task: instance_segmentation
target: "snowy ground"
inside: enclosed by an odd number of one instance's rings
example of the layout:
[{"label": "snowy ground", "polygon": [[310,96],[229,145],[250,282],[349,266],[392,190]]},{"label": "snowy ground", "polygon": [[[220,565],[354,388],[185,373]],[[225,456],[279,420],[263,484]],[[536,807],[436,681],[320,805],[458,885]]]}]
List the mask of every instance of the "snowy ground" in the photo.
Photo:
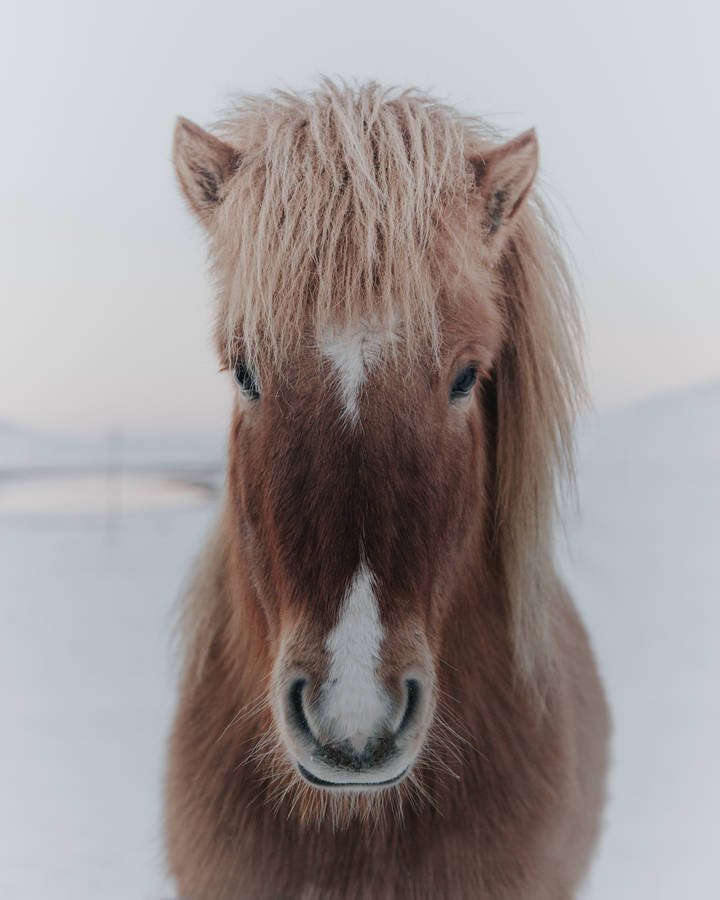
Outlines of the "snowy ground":
[{"label": "snowy ground", "polygon": [[7,518],[0,523],[0,566],[2,573],[0,672],[3,736],[0,746],[0,896],[9,900],[147,900],[173,896],[161,880],[159,812],[164,742],[170,721],[173,693],[168,639],[171,607],[190,559],[197,550],[211,517],[207,508],[128,515],[109,525],[102,518]]},{"label": "snowy ground", "polygon": [[[0,896],[20,900],[158,900],[174,896],[162,877],[159,813],[164,745],[173,705],[173,679],[168,639],[173,601],[212,517],[213,500],[182,484],[155,486],[151,510],[138,511],[137,493],[148,474],[126,476],[124,494],[95,481],[96,503],[87,503],[93,487],[63,493],[54,474],[54,503],[37,507],[42,485],[31,483],[25,508],[16,480],[0,480],[0,713],[4,725],[0,751]],[[720,702],[720,385],[667,396],[598,418],[582,437],[581,515],[568,526],[571,547],[563,555],[563,569],[591,631],[605,677],[615,720],[614,757],[606,830],[584,900],[665,900],[717,898],[720,881]],[[0,467],[18,469],[34,452],[36,464],[48,467],[59,461],[49,449],[33,449],[32,436],[20,437],[0,428]],[[188,455],[175,448],[171,463],[208,466],[208,450],[197,445]],[[88,445],[83,463],[97,465],[103,454]],[[75,464],[78,455],[66,444],[62,464]],[[143,462],[140,448],[125,453],[137,467]],[[151,462],[157,466],[165,451],[154,448]]]},{"label": "snowy ground", "polygon": [[716,900],[720,893],[720,383],[664,396],[602,416],[583,437],[580,474],[581,520],[569,523],[570,548],[563,568],[596,646],[611,702],[615,728],[611,782],[605,834],[586,894],[588,900]]}]

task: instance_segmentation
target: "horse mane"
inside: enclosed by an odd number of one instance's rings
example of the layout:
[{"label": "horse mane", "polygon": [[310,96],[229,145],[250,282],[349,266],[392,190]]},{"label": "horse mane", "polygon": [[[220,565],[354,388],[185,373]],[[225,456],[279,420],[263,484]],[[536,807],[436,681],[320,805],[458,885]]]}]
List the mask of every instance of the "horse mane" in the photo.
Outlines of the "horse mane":
[{"label": "horse mane", "polygon": [[581,355],[582,329],[573,283],[564,258],[560,238],[537,191],[522,211],[501,264],[506,330],[505,341],[494,371],[497,427],[494,537],[509,599],[515,649],[520,674],[528,678],[547,671],[553,656],[551,616],[563,594],[554,568],[553,537],[563,500],[575,488],[574,445],[574,422],[587,400]]},{"label": "horse mane", "polygon": [[231,355],[239,334],[243,352],[258,369],[269,360],[277,363],[310,332],[321,333],[329,323],[343,328],[362,320],[384,324],[402,319],[406,349],[430,341],[433,351],[438,351],[437,287],[430,271],[437,258],[435,237],[447,210],[467,191],[473,175],[464,161],[466,141],[483,136],[479,122],[472,133],[454,111],[414,90],[394,91],[371,83],[355,89],[325,80],[320,90],[306,94],[276,92],[266,96],[243,96],[216,131],[239,151],[239,176],[231,181],[216,222],[214,260],[221,301],[218,336]]},{"label": "horse mane", "polygon": [[[466,208],[476,180],[469,158],[499,141],[487,123],[463,116],[419,92],[386,90],[373,83],[354,88],[326,80],[316,92],[243,96],[215,131],[238,151],[238,170],[224,188],[223,200],[211,224],[212,262],[218,289],[217,341],[228,366],[240,352],[259,372],[270,363],[278,364],[311,333],[331,324],[402,319],[406,346],[429,346],[437,356],[441,339],[437,270],[454,262],[437,238],[451,210]],[[495,269],[495,281],[504,331],[503,346],[493,372],[496,426],[496,481],[494,493],[493,545],[507,590],[519,670],[529,676],[552,657],[549,594],[558,595],[551,542],[560,486],[573,475],[573,421],[584,392],[579,350],[581,335],[574,290],[552,222],[536,191],[518,214]],[[183,618],[196,663],[207,652],[220,621],[202,608],[211,590],[212,574],[205,565],[190,593],[195,599]],[[455,242],[458,255],[468,253]]]}]

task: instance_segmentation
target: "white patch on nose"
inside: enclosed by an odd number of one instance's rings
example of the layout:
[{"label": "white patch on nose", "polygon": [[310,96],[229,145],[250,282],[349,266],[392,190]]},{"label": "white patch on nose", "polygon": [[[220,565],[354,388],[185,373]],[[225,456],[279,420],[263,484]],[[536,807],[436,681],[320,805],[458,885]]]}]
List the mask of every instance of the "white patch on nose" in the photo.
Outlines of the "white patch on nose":
[{"label": "white patch on nose", "polygon": [[397,340],[398,334],[394,328],[388,329],[362,321],[356,325],[343,331],[330,328],[319,340],[319,350],[333,365],[343,403],[343,416],[353,425],[357,423],[359,416],[359,395],[363,384],[371,371],[381,357],[384,346]]},{"label": "white patch on nose", "polygon": [[374,591],[374,578],[369,568],[363,563],[359,567],[343,600],[337,624],[327,637],[326,647],[331,659],[323,694],[323,717],[333,740],[349,740],[358,753],[362,751],[371,735],[376,734],[388,712],[387,697],[377,677],[377,670],[380,663],[380,648],[384,634],[380,620],[377,600]]}]

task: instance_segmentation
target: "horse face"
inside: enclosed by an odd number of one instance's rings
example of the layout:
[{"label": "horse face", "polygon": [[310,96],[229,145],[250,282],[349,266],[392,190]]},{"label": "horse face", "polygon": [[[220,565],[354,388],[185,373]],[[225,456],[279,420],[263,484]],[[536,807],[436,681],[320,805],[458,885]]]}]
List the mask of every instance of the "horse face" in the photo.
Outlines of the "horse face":
[{"label": "horse face", "polygon": [[[357,134],[318,153],[308,107],[292,123],[283,143],[264,131],[231,146],[183,119],[176,128],[175,159],[180,184],[192,209],[209,231],[220,296],[218,331],[221,356],[254,333],[253,359],[280,339],[294,349],[253,371],[240,352],[231,359],[238,387],[230,451],[229,498],[246,597],[256,599],[264,613],[274,723],[296,772],[311,784],[335,790],[370,790],[402,780],[427,745],[437,700],[444,624],[459,593],[477,597],[478,554],[483,554],[491,449],[495,441],[482,389],[500,349],[503,327],[501,252],[531,186],[537,165],[537,143],[533,131],[495,149],[478,145],[468,158],[455,131],[443,129],[434,151],[446,161],[434,175],[416,166],[424,158],[427,129],[405,130],[400,110],[388,105],[384,130],[368,129],[366,114],[358,109]],[[374,160],[376,187],[368,189],[368,160]],[[344,112],[332,133],[343,133],[349,122]]]},{"label": "horse face", "polygon": [[[310,784],[336,790],[372,790],[401,781],[422,752],[433,719],[437,694],[436,672],[445,616],[451,615],[450,599],[467,568],[467,554],[480,552],[487,440],[483,403],[483,382],[490,368],[498,329],[490,312],[468,303],[463,314],[448,315],[441,365],[404,353],[401,323],[385,330],[363,323],[342,331],[330,329],[288,362],[284,372],[256,374],[240,359],[234,367],[237,395],[231,446],[230,483],[232,508],[257,595],[265,613],[272,655],[272,708],[277,730],[298,773]],[[465,335],[479,335],[481,339],[467,342]]]}]

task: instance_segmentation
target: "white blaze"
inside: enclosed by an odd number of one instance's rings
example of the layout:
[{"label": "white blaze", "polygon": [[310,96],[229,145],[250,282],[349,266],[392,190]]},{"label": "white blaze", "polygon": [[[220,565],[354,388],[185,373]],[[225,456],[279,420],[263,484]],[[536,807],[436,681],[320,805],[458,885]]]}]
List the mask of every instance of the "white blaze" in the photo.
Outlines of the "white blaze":
[{"label": "white blaze", "polygon": [[374,591],[374,577],[364,562],[359,568],[343,600],[337,624],[327,637],[326,647],[330,656],[330,663],[323,699],[323,717],[334,740],[349,740],[358,752],[362,751],[369,736],[376,733],[388,711],[387,698],[377,676],[377,670],[380,663],[380,649],[384,633],[380,620],[377,600]]},{"label": "white blaze", "polygon": [[343,333],[331,328],[319,341],[320,352],[333,364],[344,408],[343,415],[353,425],[357,423],[359,416],[358,400],[361,388],[368,375],[381,357],[384,345],[397,339],[396,331],[371,325],[366,322],[361,322]]}]

